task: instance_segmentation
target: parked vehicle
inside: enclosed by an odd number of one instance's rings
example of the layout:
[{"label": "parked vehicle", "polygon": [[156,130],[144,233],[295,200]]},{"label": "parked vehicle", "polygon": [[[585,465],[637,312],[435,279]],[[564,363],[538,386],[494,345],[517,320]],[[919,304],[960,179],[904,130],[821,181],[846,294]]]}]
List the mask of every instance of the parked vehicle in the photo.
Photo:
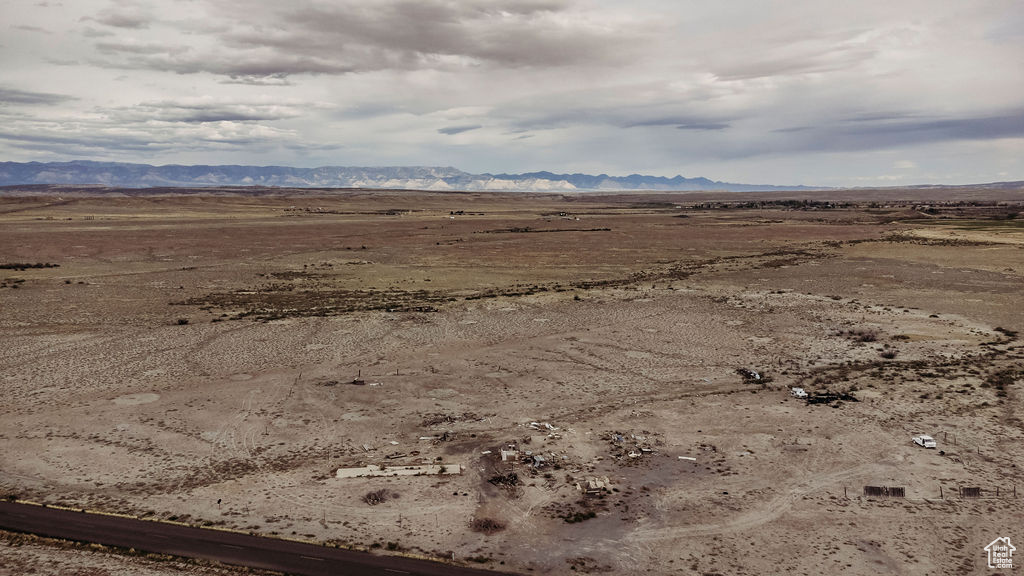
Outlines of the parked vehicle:
[{"label": "parked vehicle", "polygon": [[791,389],[791,396],[798,398],[806,398],[809,396],[804,389],[800,387],[795,387]]},{"label": "parked vehicle", "polygon": [[930,448],[934,449],[937,445],[935,440],[931,436],[927,435],[919,435],[913,437],[914,443],[925,448]]}]

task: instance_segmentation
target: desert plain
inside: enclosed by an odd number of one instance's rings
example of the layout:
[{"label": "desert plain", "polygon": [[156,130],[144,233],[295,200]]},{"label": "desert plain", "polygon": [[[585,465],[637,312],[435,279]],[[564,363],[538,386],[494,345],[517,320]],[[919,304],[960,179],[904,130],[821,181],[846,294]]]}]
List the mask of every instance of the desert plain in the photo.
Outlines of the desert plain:
[{"label": "desert plain", "polygon": [[[15,499],[430,558],[507,572],[541,574],[987,574],[985,546],[1000,536],[1024,543],[1024,344],[1024,189],[985,188],[828,191],[799,193],[531,194],[337,190],[133,190],[25,188],[0,192],[0,496]],[[229,573],[230,569],[129,557],[5,534],[0,541],[0,574]],[[338,477],[337,470],[371,465],[392,470],[432,464],[444,474]],[[903,488],[903,497],[868,496],[865,486]],[[919,433],[934,436],[938,448],[922,449],[910,440]],[[791,387],[804,388],[815,402],[793,397]]]}]

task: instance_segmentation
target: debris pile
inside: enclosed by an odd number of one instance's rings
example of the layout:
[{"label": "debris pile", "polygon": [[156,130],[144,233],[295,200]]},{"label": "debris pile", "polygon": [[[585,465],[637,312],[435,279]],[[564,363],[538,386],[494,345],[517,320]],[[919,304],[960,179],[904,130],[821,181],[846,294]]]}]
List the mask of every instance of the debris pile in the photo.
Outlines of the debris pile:
[{"label": "debris pile", "polygon": [[854,396],[847,392],[816,392],[807,396],[806,400],[808,404],[827,404],[833,407],[839,407],[842,401],[856,402],[860,401]]},{"label": "debris pile", "polygon": [[611,457],[620,461],[635,460],[658,453],[655,447],[663,443],[660,439],[654,438],[650,432],[644,430],[639,434],[630,433],[624,434],[616,431],[605,436],[611,447]]},{"label": "debris pile", "polygon": [[601,477],[591,477],[575,484],[576,490],[581,492],[586,496],[596,496],[610,491],[611,483],[607,476]]}]

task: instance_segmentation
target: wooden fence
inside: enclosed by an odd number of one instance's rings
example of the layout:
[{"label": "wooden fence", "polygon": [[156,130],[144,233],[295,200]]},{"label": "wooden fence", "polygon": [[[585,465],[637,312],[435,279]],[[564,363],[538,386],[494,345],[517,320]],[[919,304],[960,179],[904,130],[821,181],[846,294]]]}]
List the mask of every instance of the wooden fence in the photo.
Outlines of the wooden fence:
[{"label": "wooden fence", "polygon": [[[979,487],[959,486],[952,490],[943,490],[943,486],[939,485],[937,495],[939,499],[943,499],[947,496],[965,498],[1017,498],[1017,486],[987,488]],[[874,486],[864,485],[863,490],[863,496],[870,498],[906,498],[906,487]],[[843,496],[848,498],[847,487],[843,486]],[[928,495],[923,497],[928,500]]]},{"label": "wooden fence", "polygon": [[864,486],[863,491],[865,497],[878,497],[901,498],[905,498],[905,487],[868,486]]}]

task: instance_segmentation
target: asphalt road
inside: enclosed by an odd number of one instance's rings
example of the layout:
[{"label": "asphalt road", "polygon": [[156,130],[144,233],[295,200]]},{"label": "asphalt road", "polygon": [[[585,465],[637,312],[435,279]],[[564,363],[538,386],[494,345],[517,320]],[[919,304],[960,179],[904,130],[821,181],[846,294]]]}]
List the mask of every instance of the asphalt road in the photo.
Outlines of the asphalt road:
[{"label": "asphalt road", "polygon": [[358,576],[406,574],[428,576],[496,576],[501,573],[449,565],[437,562],[392,556],[378,556],[368,553],[277,539],[149,521],[56,509],[4,501],[0,503],[0,528],[12,531],[31,533],[49,537],[88,542],[178,556],[219,561],[223,563],[264,569],[305,576],[351,575]]}]

